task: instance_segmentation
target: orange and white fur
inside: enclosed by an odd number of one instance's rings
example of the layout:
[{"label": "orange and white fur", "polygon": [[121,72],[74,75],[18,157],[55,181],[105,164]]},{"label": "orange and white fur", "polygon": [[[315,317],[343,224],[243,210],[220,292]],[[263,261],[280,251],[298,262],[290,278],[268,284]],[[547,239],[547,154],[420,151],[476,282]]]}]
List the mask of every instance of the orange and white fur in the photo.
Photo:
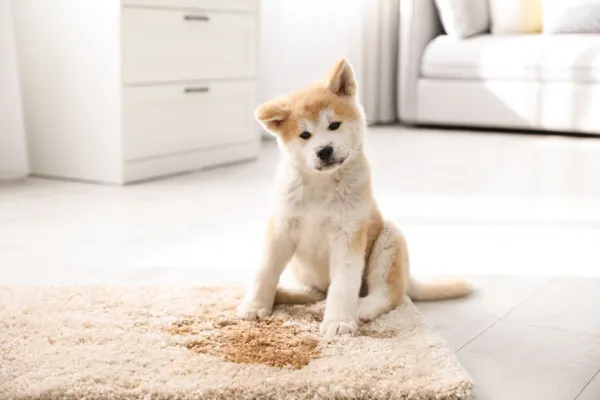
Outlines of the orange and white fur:
[{"label": "orange and white fur", "polygon": [[[391,222],[383,220],[372,194],[370,168],[362,148],[367,124],[357,93],[357,84],[350,64],[343,59],[337,62],[325,79],[283,98],[272,100],[256,109],[256,117],[265,128],[276,137],[283,154],[276,178],[276,205],[268,225],[262,262],[242,304],[237,309],[242,319],[259,320],[270,315],[274,304],[307,303],[327,299],[321,330],[327,337],[356,333],[358,320],[371,320],[399,305],[405,294],[416,300],[435,300],[463,296],[470,292],[469,286],[464,281],[450,281],[427,284],[420,283],[410,277],[407,244],[401,233]],[[280,277],[286,267],[295,282],[290,287],[279,286]]]}]

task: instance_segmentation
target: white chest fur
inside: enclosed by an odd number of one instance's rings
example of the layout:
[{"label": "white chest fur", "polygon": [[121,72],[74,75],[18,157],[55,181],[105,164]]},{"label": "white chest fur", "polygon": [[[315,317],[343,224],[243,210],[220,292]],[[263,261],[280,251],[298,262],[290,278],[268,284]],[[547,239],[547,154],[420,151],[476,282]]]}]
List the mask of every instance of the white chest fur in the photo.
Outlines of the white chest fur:
[{"label": "white chest fur", "polygon": [[370,186],[366,166],[361,164],[361,160],[356,160],[333,174],[323,174],[307,173],[297,169],[292,165],[283,163],[280,167],[278,178],[278,218],[287,221],[291,231],[290,233],[296,245],[295,257],[291,265],[295,276],[301,275],[301,280],[323,290],[327,289],[330,282],[329,271],[332,248],[341,236],[352,235],[369,214],[371,197]]}]

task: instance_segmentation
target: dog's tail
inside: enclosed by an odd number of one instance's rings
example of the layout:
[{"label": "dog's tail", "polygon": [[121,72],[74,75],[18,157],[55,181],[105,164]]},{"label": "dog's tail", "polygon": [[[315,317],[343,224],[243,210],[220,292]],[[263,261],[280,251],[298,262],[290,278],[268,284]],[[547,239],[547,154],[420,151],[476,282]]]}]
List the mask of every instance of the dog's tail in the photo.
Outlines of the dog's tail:
[{"label": "dog's tail", "polygon": [[472,288],[466,281],[457,279],[445,280],[429,283],[421,283],[410,276],[407,291],[408,296],[413,300],[418,301],[431,301],[457,298],[465,296],[472,292]]},{"label": "dog's tail", "polygon": [[314,289],[306,288],[288,288],[279,286],[276,292],[274,304],[305,304],[314,303],[325,299],[325,294],[321,292]]}]

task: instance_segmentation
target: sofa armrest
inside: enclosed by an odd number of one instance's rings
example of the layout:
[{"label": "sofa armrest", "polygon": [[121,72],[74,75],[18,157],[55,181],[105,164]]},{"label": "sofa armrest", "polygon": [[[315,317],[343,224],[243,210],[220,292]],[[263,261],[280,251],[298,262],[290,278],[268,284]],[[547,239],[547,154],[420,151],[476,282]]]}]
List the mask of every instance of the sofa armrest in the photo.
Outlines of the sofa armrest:
[{"label": "sofa armrest", "polygon": [[426,47],[434,38],[443,33],[436,7],[433,0],[400,0],[399,47],[399,53],[397,88],[398,96],[397,109],[399,121],[411,123],[416,122],[417,116],[416,103],[417,85],[420,74],[422,56]]}]

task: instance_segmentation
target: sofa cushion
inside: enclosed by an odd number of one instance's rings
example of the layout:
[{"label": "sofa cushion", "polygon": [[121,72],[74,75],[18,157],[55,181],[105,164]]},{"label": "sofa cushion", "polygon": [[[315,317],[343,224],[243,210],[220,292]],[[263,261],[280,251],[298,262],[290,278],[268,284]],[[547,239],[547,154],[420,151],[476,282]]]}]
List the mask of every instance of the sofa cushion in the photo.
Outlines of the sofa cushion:
[{"label": "sofa cushion", "polygon": [[542,31],[542,7],[541,0],[489,0],[491,27],[492,34],[517,34],[538,33]]},{"label": "sofa cushion", "polygon": [[596,0],[543,0],[543,29],[544,33],[556,34],[557,33],[596,33],[600,34],[600,1]]},{"label": "sofa cushion", "polygon": [[449,36],[460,38],[466,38],[489,31],[490,22],[488,0],[433,0],[436,6],[444,29]]},{"label": "sofa cushion", "polygon": [[453,39],[445,35],[439,36],[428,44],[423,56],[421,68],[421,75],[428,78],[483,80],[524,80],[578,82],[600,82],[600,35],[572,34],[574,35],[483,35],[463,40]]}]

